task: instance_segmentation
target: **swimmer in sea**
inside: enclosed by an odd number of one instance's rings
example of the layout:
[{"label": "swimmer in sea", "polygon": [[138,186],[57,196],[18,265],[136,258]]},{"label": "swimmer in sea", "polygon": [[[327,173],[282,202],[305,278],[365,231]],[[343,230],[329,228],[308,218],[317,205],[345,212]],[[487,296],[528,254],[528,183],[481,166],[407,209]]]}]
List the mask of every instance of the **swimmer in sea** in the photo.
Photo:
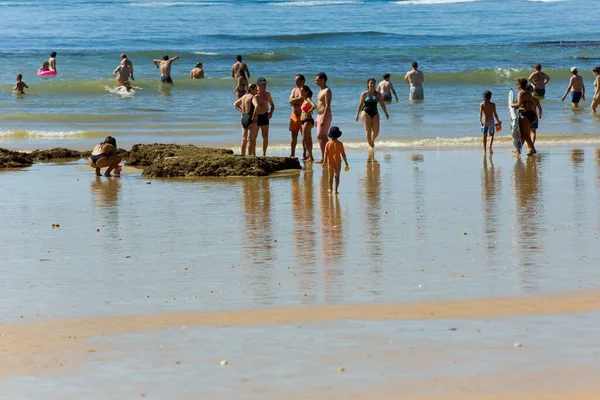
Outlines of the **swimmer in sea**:
[{"label": "swimmer in sea", "polygon": [[531,83],[533,87],[535,95],[541,97],[545,97],[545,85],[550,81],[550,77],[542,71],[542,65],[538,63],[534,67],[535,71],[530,75],[528,79]]},{"label": "swimmer in sea", "polygon": [[582,77],[578,75],[578,70],[576,67],[572,67],[571,70],[572,75],[569,82],[569,86],[562,97],[562,101],[564,101],[568,93],[571,92],[571,100],[573,107],[578,108],[580,100],[585,100],[585,88],[584,83]]},{"label": "swimmer in sea", "polygon": [[412,101],[420,101],[424,100],[424,93],[422,85],[424,81],[424,76],[423,72],[418,69],[418,64],[416,61],[412,63],[412,70],[407,72],[404,79],[406,83],[410,84],[410,90],[409,99]]},{"label": "swimmer in sea", "polygon": [[49,70],[57,72],[56,65],[56,58],[57,54],[56,52],[52,52],[50,55],[50,57],[48,60],[49,66]]},{"label": "swimmer in sea", "polygon": [[142,91],[143,89],[144,88],[132,86],[128,80],[124,85],[118,87],[117,90],[122,93],[125,92],[132,92],[132,90]]},{"label": "swimmer in sea", "polygon": [[201,62],[198,62],[195,67],[191,70],[190,75],[190,79],[202,79],[206,76],[204,76],[203,65]]},{"label": "swimmer in sea", "polygon": [[357,122],[360,114],[365,129],[366,139],[369,149],[369,150],[373,150],[375,145],[375,141],[379,134],[380,126],[380,117],[378,111],[378,103],[386,115],[386,119],[389,119],[389,117],[385,104],[381,95],[375,88],[376,82],[375,78],[369,78],[367,82],[369,88],[361,94],[355,119]]},{"label": "swimmer in sea", "polygon": [[[96,144],[88,160],[89,165],[94,168],[97,176],[101,176],[101,168],[108,167],[104,175],[107,177],[111,177],[111,172],[116,168],[121,160],[117,150],[116,139],[109,135],[104,141],[104,142]],[[119,177],[121,172],[115,171],[114,177]]]},{"label": "swimmer in sea", "polygon": [[303,146],[307,153],[306,162],[314,162],[313,151],[313,144],[311,131],[314,125],[313,112],[317,107],[312,98],[313,92],[308,86],[304,85],[299,89],[303,100],[300,107],[301,113],[300,118],[302,126],[302,140]]},{"label": "swimmer in sea", "polygon": [[13,89],[14,90],[21,94],[25,94],[24,89],[25,88],[29,88],[22,80],[22,74],[18,74],[16,77],[16,83]]},{"label": "swimmer in sea", "polygon": [[248,93],[239,98],[234,104],[234,106],[242,115],[241,123],[242,127],[241,155],[245,156],[246,154],[254,156],[256,155],[256,140],[258,132],[258,129],[254,115],[255,106],[253,100],[257,92],[257,84],[251,84],[248,88]]},{"label": "swimmer in sea", "polygon": [[49,62],[48,61],[44,61],[42,66],[37,70],[37,73],[50,71],[49,64]]},{"label": "swimmer in sea", "polygon": [[173,84],[171,76],[171,66],[173,62],[179,59],[179,55],[169,59],[168,55],[164,55],[162,60],[153,59],[153,62],[157,68],[159,68],[161,73],[161,77],[160,79],[162,83],[166,83]]},{"label": "swimmer in sea", "polygon": [[129,82],[129,79],[134,80],[133,73],[133,66],[131,61],[127,58],[126,54],[121,54],[121,60],[119,66],[113,71],[117,84],[124,85]]},{"label": "swimmer in sea", "polygon": [[242,56],[237,54],[236,58],[237,62],[233,64],[232,69],[232,77],[235,78],[237,77],[237,72],[240,70],[244,71],[245,75],[248,79],[250,78],[250,74],[248,68],[246,64],[242,62]]},{"label": "swimmer in sea", "polygon": [[244,96],[247,92],[248,88],[248,81],[243,70],[238,70],[237,73],[237,85],[233,92],[236,93],[236,98],[240,98]]},{"label": "swimmer in sea", "polygon": [[391,75],[388,73],[383,74],[383,80],[378,84],[377,91],[382,95],[383,101],[390,102],[392,101],[392,93],[398,102],[398,97],[394,88],[390,80]]}]

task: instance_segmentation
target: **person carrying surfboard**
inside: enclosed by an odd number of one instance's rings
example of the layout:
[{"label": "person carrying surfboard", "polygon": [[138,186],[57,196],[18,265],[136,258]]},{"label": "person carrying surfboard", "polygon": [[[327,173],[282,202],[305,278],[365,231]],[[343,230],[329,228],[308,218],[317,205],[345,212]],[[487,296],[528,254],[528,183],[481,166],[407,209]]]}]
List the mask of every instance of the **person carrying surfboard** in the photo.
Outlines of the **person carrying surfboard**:
[{"label": "person carrying surfboard", "polygon": [[517,100],[518,101],[510,106],[519,110],[519,128],[521,137],[527,144],[529,149],[528,156],[536,154],[537,152],[531,138],[530,134],[531,124],[536,121],[537,116],[535,110],[535,105],[534,96],[526,90],[528,82],[526,78],[522,77],[517,79],[516,85],[519,89]]},{"label": "person carrying surfboard", "polygon": [[479,119],[481,124],[483,135],[483,145],[484,153],[487,153],[487,137],[489,132],[490,140],[489,150],[491,155],[493,153],[493,149],[492,149],[495,131],[495,120],[499,124],[501,124],[496,109],[496,104],[491,101],[492,95],[491,91],[487,90],[483,92],[483,101],[480,105],[480,110]]}]

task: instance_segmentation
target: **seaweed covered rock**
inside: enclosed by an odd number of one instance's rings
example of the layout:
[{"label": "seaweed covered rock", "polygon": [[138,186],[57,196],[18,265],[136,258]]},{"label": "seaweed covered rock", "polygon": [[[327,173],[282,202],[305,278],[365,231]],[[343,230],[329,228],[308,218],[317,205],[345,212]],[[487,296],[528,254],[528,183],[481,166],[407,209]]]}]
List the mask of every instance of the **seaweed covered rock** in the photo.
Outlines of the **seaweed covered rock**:
[{"label": "seaweed covered rock", "polygon": [[129,165],[134,166],[149,166],[158,162],[162,162],[165,158],[178,156],[183,157],[202,157],[206,155],[233,155],[233,151],[228,149],[202,148],[193,145],[159,144],[137,144],[133,146],[126,157]]},{"label": "seaweed covered rock", "polygon": [[232,150],[222,149],[199,148],[195,146],[167,145],[153,145],[135,145],[130,152],[129,165],[149,165],[142,173],[142,177],[215,177],[238,176],[267,176],[274,172],[290,169],[302,169],[297,159],[282,157],[260,157],[233,155]]},{"label": "seaweed covered rock", "polygon": [[35,161],[44,161],[57,160],[76,159],[87,158],[91,153],[90,151],[80,152],[80,151],[63,148],[54,148],[49,150],[34,150],[31,154]]},{"label": "seaweed covered rock", "polygon": [[33,164],[34,160],[31,154],[13,151],[1,148],[0,149],[0,168],[18,168],[29,167]]}]

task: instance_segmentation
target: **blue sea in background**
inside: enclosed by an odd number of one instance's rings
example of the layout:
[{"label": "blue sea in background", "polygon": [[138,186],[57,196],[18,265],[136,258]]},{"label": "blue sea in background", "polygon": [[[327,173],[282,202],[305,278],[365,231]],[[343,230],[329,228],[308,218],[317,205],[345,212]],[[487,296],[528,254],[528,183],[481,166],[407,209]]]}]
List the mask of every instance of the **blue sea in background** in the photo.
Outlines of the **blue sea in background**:
[{"label": "blue sea in background", "polygon": [[[492,90],[502,120],[507,124],[506,97],[518,77],[530,75],[534,63],[541,63],[552,79],[548,86],[539,132],[558,142],[599,142],[600,118],[588,112],[593,90],[592,66],[600,64],[600,40],[598,36],[599,3],[591,0],[419,0],[391,1],[314,0],[304,1],[93,1],[0,1],[0,31],[3,41],[0,51],[0,146],[15,148],[44,148],[56,146],[86,148],[108,134],[116,136],[121,147],[140,142],[175,142],[236,147],[240,137],[239,113],[233,108],[235,83],[229,72],[237,54],[241,54],[249,66],[253,81],[260,76],[267,78],[276,106],[269,138],[275,149],[284,150],[289,142],[288,120],[290,112],[287,102],[295,74],[303,73],[314,90],[314,74],[326,71],[333,94],[333,124],[341,127],[347,147],[365,148],[363,126],[353,120],[358,101],[369,77],[379,80],[384,72],[390,72],[401,101],[389,105],[390,120],[382,120],[380,147],[459,146],[480,146],[478,108],[483,90]],[[135,66],[135,84],[145,90],[126,97],[115,94],[112,73],[124,51]],[[571,66],[577,66],[585,80],[588,100],[577,110],[559,100],[567,87]],[[425,73],[425,103],[411,105],[403,76],[415,59]],[[175,85],[160,85],[158,72],[151,59],[179,55],[171,70]],[[52,51],[57,51],[57,77],[36,77],[36,70]],[[11,90],[17,73],[22,73],[29,88],[24,96],[16,96]],[[203,62],[207,80],[190,81],[188,74],[197,62]]]}]

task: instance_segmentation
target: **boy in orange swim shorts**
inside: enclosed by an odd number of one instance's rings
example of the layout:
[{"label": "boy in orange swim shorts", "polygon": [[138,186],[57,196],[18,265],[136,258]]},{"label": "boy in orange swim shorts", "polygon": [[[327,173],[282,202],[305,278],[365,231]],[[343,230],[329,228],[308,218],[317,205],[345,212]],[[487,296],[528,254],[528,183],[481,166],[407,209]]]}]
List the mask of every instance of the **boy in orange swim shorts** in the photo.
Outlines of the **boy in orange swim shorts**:
[{"label": "boy in orange swim shorts", "polygon": [[323,167],[327,166],[329,175],[328,183],[329,185],[329,193],[333,193],[333,181],[335,176],[335,194],[338,194],[338,190],[340,182],[341,162],[343,160],[348,169],[348,164],[343,144],[343,143],[337,139],[343,134],[338,127],[334,126],[329,129],[328,136],[332,140],[327,142],[325,146]]}]

